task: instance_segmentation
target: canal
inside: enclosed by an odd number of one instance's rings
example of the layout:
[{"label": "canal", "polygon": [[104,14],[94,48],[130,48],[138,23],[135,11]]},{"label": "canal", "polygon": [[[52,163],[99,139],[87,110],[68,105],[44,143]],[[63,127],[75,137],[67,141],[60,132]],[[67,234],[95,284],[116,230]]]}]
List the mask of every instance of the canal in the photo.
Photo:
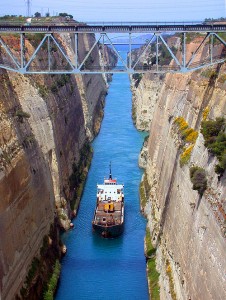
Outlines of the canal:
[{"label": "canal", "polygon": [[[62,238],[67,247],[67,253],[62,262],[62,270],[58,289],[55,300],[98,300],[103,299],[110,300],[144,300],[148,299],[148,291],[146,275],[146,266],[144,254],[144,241],[146,222],[140,213],[139,202],[139,184],[142,174],[138,166],[138,157],[144,138],[144,134],[137,131],[133,125],[131,117],[132,113],[130,82],[127,74],[114,74],[106,101],[104,117],[100,132],[93,143],[94,154],[77,217],[74,221],[74,229],[63,234]],[[105,239],[93,233],[91,224],[96,200],[96,184],[101,183],[109,174],[109,166],[110,160],[112,165],[112,176],[125,185],[125,226],[123,235],[116,239]],[[126,57],[126,52],[120,54]]]}]

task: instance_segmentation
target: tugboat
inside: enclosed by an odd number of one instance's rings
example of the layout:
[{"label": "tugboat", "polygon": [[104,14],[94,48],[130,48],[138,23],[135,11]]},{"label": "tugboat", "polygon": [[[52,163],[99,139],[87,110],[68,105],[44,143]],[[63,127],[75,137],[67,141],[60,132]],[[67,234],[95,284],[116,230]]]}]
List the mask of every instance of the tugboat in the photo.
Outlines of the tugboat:
[{"label": "tugboat", "polygon": [[104,237],[109,238],[113,238],[118,236],[122,234],[124,225],[124,184],[117,184],[117,180],[112,178],[111,169],[111,163],[110,165],[110,171],[109,178],[104,180],[104,184],[97,184],[97,197],[95,210],[93,219],[92,224],[93,230],[100,234]]}]

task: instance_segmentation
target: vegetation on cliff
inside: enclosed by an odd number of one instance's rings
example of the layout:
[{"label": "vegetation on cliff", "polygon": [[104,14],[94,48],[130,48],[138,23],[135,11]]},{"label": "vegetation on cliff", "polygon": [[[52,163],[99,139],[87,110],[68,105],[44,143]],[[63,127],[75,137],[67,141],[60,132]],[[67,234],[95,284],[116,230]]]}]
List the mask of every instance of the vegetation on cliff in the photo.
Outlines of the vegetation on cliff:
[{"label": "vegetation on cliff", "polygon": [[149,228],[147,228],[146,231],[145,243],[146,247],[145,253],[147,260],[147,273],[149,288],[149,290],[151,297],[152,300],[158,300],[160,299],[159,282],[159,278],[160,274],[158,272],[156,268],[156,259],[155,254],[156,250],[153,246],[151,242],[151,237]]},{"label": "vegetation on cliff", "polygon": [[53,273],[48,284],[48,286],[47,290],[44,294],[44,300],[52,300],[54,299],[54,295],[57,285],[60,274],[61,266],[59,260],[56,260],[54,268]]},{"label": "vegetation on cliff", "polygon": [[90,143],[87,141],[84,145],[80,152],[80,159],[78,163],[74,163],[72,167],[72,173],[70,177],[69,178],[69,182],[70,190],[73,194],[70,204],[72,210],[76,210],[78,207],[79,203],[82,193],[87,174],[88,174],[88,170],[91,163],[92,156],[93,152]]},{"label": "vegetation on cliff", "polygon": [[212,155],[216,156],[219,161],[219,165],[218,163],[215,168],[216,173],[222,175],[224,172],[226,168],[226,136],[225,132],[226,126],[226,119],[222,117],[220,118],[216,118],[216,120],[214,120],[202,121],[201,128],[201,133],[202,133],[205,140],[204,144]]},{"label": "vegetation on cliff", "polygon": [[191,181],[193,184],[193,190],[197,190],[200,196],[202,196],[207,187],[207,179],[205,170],[203,168],[196,166],[194,166],[190,168],[190,177]]},{"label": "vegetation on cliff", "polygon": [[136,73],[132,75],[132,77],[135,82],[134,84],[136,88],[138,87],[141,80],[143,76],[143,74]]},{"label": "vegetation on cliff", "polygon": [[143,178],[141,182],[140,183],[139,191],[140,203],[141,211],[143,212],[145,207],[147,203],[148,196],[150,189],[150,185],[149,185],[146,172],[145,172],[143,176]]},{"label": "vegetation on cliff", "polygon": [[[41,247],[39,255],[33,258],[32,262],[28,271],[25,282],[19,293],[16,297],[16,299],[24,299],[22,300],[34,299],[35,300],[42,299],[43,294],[43,290],[48,292],[49,288],[47,282],[51,283],[50,287],[53,287],[52,280],[51,281],[52,274],[58,274],[57,271],[59,268],[59,263],[58,259],[60,258],[60,242],[58,232],[57,223],[55,219],[55,223],[51,225],[49,235],[44,236],[43,241],[42,247]],[[53,289],[53,292],[56,287],[56,283]],[[42,289],[40,289],[40,284],[42,285]],[[46,299],[51,299],[50,297]]]},{"label": "vegetation on cliff", "polygon": [[183,151],[180,157],[180,165],[182,166],[188,163],[189,159],[190,159],[191,153],[195,144],[196,140],[198,136],[198,132],[193,129],[194,128],[189,127],[188,123],[185,121],[183,117],[178,117],[174,120],[174,124],[177,126],[179,135],[182,140],[184,147],[183,146]]}]

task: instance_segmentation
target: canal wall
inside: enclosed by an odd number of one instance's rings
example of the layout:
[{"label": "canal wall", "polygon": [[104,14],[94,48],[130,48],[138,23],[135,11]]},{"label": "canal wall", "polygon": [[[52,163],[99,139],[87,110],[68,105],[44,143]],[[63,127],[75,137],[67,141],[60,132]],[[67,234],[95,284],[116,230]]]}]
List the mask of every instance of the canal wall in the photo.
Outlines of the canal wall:
[{"label": "canal wall", "polygon": [[[151,231],[152,241],[157,250],[156,255],[157,269],[160,274],[160,299],[226,299],[226,284],[225,271],[226,259],[225,246],[226,176],[225,171],[221,177],[215,171],[215,167],[218,162],[215,156],[211,155],[205,146],[205,142],[201,131],[201,121],[215,119],[226,115],[226,83],[225,76],[226,64],[222,64],[211,69],[198,71],[186,74],[168,74],[160,78],[156,75],[144,75],[136,88],[136,80],[132,82],[134,111],[136,115],[134,121],[139,130],[149,130],[149,138],[140,154],[140,165],[144,168],[148,184],[145,182],[147,201],[144,212],[148,219],[148,227]],[[197,136],[192,142],[192,150],[188,156],[185,164],[181,163],[181,156],[190,144],[183,143],[178,127],[175,123],[176,117],[182,117],[188,124],[189,128],[193,128]],[[207,187],[202,196],[194,189],[190,177],[191,166],[197,166],[204,169],[207,177]],[[195,42],[191,42],[187,47],[188,55],[195,50]],[[205,54],[206,49],[201,49],[200,57]]]},{"label": "canal wall", "polygon": [[[88,163],[84,160],[88,157],[89,143],[99,131],[103,114],[104,101],[108,86],[106,77],[99,75],[84,76],[76,75],[37,75],[25,76],[1,70],[0,79],[0,214],[0,298],[4,300],[19,299],[41,299],[43,295],[43,290],[52,273],[55,260],[61,256],[61,250],[62,246],[59,239],[59,228],[66,229],[70,227],[70,219],[75,213],[72,200],[79,201],[77,189],[82,187],[74,179],[78,177],[76,171],[79,165],[80,177],[84,169],[87,174]],[[95,41],[94,35],[85,34],[79,37],[79,52],[84,57]],[[68,56],[73,57],[72,43],[69,33],[57,36],[58,42],[62,44]],[[4,41],[8,44],[13,45],[12,50],[18,56],[19,40],[14,36]],[[90,63],[97,65],[101,62],[99,51],[96,46],[92,52],[92,59]],[[36,67],[44,65],[45,49],[41,49],[39,57],[34,63]],[[26,40],[26,49],[31,54],[34,50],[33,38]],[[62,61],[55,48],[54,55],[56,60]],[[108,58],[116,62],[116,57],[110,53]],[[0,61],[5,60],[4,56],[0,56]]]}]

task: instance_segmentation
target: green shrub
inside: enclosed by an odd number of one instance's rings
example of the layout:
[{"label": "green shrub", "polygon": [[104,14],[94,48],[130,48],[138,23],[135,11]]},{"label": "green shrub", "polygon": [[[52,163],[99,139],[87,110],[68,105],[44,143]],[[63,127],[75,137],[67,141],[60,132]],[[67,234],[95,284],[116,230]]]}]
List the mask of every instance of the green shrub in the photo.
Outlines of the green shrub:
[{"label": "green shrub", "polygon": [[222,175],[224,172],[226,168],[226,150],[224,150],[224,152],[221,156],[219,160],[220,161],[219,164],[218,163],[215,167],[215,172],[220,175]]},{"label": "green shrub", "polygon": [[48,90],[46,86],[42,85],[38,84],[40,85],[37,85],[38,88],[38,92],[41,97],[44,98],[48,95]]},{"label": "green shrub", "polygon": [[70,80],[70,74],[62,74],[59,78],[56,83],[57,87],[60,87],[58,88],[62,87],[67,84]]},{"label": "green shrub", "polygon": [[205,71],[201,72],[201,76],[211,79],[213,79],[217,77],[217,72],[216,71],[211,69],[206,69],[208,70],[203,70]]},{"label": "green shrub", "polygon": [[132,75],[132,77],[135,82],[135,87],[137,88],[138,87],[141,80],[143,76],[143,74],[136,73]]},{"label": "green shrub", "polygon": [[52,94],[53,93],[57,93],[58,89],[57,85],[55,84],[53,84],[50,89],[51,89]]},{"label": "green shrub", "polygon": [[15,114],[18,119],[22,124],[24,119],[25,117],[25,119],[30,118],[30,114],[26,112],[25,113],[22,109],[18,109],[20,110],[17,110]]},{"label": "green shrub", "polygon": [[202,121],[201,128],[201,132],[203,135],[205,140],[206,140],[211,137],[216,136],[218,136],[219,133],[225,129],[225,119],[222,117],[217,117],[215,121],[213,120],[206,121]]},{"label": "green shrub", "polygon": [[216,165],[215,170],[217,174],[223,174],[226,168],[225,156],[226,154],[226,133],[225,135],[226,122],[225,118],[221,117],[222,118],[216,118],[216,120],[202,121],[201,127],[201,132],[203,135],[205,141],[204,145],[206,146],[210,153],[217,157],[219,161],[219,165]]},{"label": "green shrub", "polygon": [[206,173],[204,169],[197,166],[194,166],[190,168],[190,177],[191,181],[193,184],[193,190],[197,190],[200,196],[202,196],[207,187],[207,182]]}]

